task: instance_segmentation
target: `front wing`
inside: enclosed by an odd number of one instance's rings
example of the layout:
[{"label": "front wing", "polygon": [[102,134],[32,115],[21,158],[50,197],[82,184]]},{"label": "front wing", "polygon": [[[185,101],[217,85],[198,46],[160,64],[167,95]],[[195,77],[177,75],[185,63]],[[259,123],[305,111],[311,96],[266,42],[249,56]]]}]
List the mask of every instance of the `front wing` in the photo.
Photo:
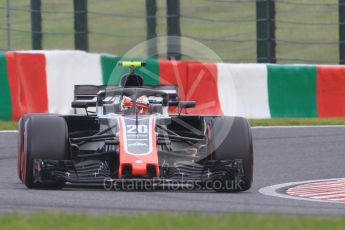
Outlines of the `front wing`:
[{"label": "front wing", "polygon": [[118,178],[117,173],[112,173],[106,161],[96,160],[74,161],[76,160],[49,160],[35,159],[33,168],[34,182],[42,182],[46,183],[59,181],[60,182],[66,182],[73,185],[96,186],[101,186],[106,189],[125,190],[131,189],[135,190],[142,189],[148,190],[161,189],[213,189],[220,186],[240,186],[244,175],[242,160],[208,160],[202,163],[181,162],[177,162],[172,165],[161,165],[161,177],[157,178],[150,175],[139,177],[126,177]]}]

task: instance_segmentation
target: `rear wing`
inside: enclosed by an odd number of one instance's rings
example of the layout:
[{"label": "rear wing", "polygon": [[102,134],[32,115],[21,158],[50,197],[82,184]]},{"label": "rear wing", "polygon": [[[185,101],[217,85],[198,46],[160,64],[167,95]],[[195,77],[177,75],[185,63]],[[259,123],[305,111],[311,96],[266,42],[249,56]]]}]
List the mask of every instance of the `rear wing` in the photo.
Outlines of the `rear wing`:
[{"label": "rear wing", "polygon": [[[72,108],[81,108],[94,107],[96,106],[97,98],[97,94],[101,91],[105,91],[109,90],[110,91],[114,89],[118,89],[122,87],[116,86],[109,85],[111,86],[103,85],[75,85],[74,88],[74,100],[72,103]],[[169,102],[174,102],[178,103],[179,99],[178,94],[178,86],[174,85],[160,85],[158,86],[146,86],[142,88],[146,88],[151,89],[162,91],[168,94],[169,99]]]}]

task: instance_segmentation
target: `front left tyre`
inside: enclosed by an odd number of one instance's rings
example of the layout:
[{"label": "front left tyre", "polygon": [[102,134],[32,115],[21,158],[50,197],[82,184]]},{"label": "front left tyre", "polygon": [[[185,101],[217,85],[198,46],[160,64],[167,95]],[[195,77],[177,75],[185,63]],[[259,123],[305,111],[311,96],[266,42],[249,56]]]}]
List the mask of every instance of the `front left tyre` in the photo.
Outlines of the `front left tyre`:
[{"label": "front left tyre", "polygon": [[250,126],[247,120],[241,117],[220,116],[222,117],[216,117],[212,119],[212,126],[210,126],[210,130],[211,138],[210,142],[213,147],[214,160],[240,160],[242,164],[244,174],[242,178],[236,178],[239,180],[228,180],[223,181],[223,185],[218,189],[214,189],[218,192],[242,192],[250,189],[253,181],[254,167],[254,163],[253,140]]}]

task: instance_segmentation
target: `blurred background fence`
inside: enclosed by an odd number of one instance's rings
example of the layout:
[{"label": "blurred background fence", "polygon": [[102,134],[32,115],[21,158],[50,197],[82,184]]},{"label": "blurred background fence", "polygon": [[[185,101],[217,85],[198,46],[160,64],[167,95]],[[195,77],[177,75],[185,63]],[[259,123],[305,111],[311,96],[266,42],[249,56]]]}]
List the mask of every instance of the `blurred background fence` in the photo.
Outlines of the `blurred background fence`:
[{"label": "blurred background fence", "polygon": [[[313,63],[328,64],[345,63],[345,0],[213,0],[190,0],[186,1],[174,0],[36,0],[25,1],[21,0],[1,0],[0,5],[0,50],[55,49],[76,49],[121,55],[142,41],[159,36],[174,35],[192,38],[204,44],[213,50],[226,62]],[[187,58],[175,53],[169,53],[169,46],[168,53],[176,58]]]}]

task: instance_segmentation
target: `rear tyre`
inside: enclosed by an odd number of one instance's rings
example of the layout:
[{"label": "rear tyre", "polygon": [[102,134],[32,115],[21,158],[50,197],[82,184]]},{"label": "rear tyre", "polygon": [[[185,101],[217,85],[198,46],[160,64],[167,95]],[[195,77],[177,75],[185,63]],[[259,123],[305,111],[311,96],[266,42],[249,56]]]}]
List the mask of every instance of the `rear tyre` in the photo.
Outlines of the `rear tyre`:
[{"label": "rear tyre", "polygon": [[223,184],[222,188],[215,189],[216,191],[221,192],[237,192],[249,190],[251,186],[253,179],[253,170],[254,158],[252,138],[251,130],[248,122],[245,118],[239,117],[215,117],[210,128],[211,136],[211,144],[213,147],[213,159],[218,160],[234,160],[238,159],[242,160],[244,176],[238,183],[232,179],[232,181],[228,181],[222,182]]},{"label": "rear tyre", "polygon": [[61,160],[68,159],[69,152],[68,143],[68,130],[66,122],[62,117],[51,115],[36,115],[32,116],[27,116],[24,127],[23,150],[23,164],[24,166],[22,176],[23,183],[29,188],[52,188],[57,189],[62,188],[65,182],[59,181],[39,183],[34,181],[33,172],[33,163],[34,159],[57,160]]}]

